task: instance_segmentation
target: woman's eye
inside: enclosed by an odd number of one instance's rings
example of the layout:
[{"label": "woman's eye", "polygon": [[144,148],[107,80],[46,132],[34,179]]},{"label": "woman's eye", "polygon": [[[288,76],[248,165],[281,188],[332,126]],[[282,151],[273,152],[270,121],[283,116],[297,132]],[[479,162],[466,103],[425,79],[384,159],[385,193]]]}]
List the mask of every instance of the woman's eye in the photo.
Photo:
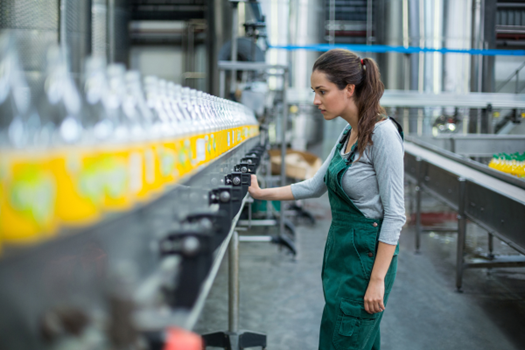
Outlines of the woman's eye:
[{"label": "woman's eye", "polygon": [[325,91],[324,90],[320,90],[320,92],[323,96],[325,93]]}]

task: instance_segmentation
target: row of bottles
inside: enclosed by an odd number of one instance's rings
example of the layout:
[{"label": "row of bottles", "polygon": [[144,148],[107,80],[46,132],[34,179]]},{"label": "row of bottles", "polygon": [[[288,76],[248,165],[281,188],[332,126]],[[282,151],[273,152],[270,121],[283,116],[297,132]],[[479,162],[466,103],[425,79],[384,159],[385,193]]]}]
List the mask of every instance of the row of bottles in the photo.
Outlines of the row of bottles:
[{"label": "row of bottles", "polygon": [[55,235],[61,227],[88,225],[100,220],[104,213],[127,210],[139,203],[147,202],[199,168],[247,139],[258,135],[258,125],[252,111],[242,105],[150,76],[142,78],[139,72],[126,70],[123,65],[115,64],[107,65],[102,58],[87,58],[81,89],[78,89],[67,67],[63,52],[57,48],[51,48],[48,53],[46,78],[41,90],[28,86],[21,69],[13,41],[4,35],[0,41],[0,243],[16,245],[38,241]]},{"label": "row of bottles", "polygon": [[520,178],[525,178],[525,152],[523,153],[515,152],[517,153],[510,154],[502,153],[498,154],[494,154],[493,157],[488,166],[491,168],[516,176]]}]

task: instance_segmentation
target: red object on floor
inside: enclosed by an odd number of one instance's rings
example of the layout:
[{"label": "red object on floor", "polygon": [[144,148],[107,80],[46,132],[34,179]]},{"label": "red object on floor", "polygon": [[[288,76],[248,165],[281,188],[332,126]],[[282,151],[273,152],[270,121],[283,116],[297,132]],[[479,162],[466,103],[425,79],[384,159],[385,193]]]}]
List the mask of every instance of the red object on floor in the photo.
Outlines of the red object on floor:
[{"label": "red object on floor", "polygon": [[[421,212],[421,224],[424,226],[431,226],[448,222],[457,222],[457,213],[453,212]],[[415,212],[410,218],[413,223],[415,223],[416,217]]]},{"label": "red object on floor", "polygon": [[169,328],[167,331],[167,336],[166,343],[163,350],[203,350],[203,343],[202,339],[199,335],[189,331],[183,329],[177,328]]}]

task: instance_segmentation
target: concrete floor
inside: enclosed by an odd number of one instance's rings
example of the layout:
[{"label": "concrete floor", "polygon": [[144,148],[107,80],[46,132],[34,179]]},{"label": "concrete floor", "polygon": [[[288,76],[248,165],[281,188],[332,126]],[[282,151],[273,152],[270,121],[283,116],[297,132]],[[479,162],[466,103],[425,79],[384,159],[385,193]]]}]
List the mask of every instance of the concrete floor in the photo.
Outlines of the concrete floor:
[{"label": "concrete floor", "polygon": [[[510,350],[525,349],[525,268],[492,269],[489,274],[487,269],[470,269],[465,272],[463,294],[455,291],[455,267],[456,239],[455,234],[440,234],[432,233],[423,235],[420,254],[414,253],[414,228],[408,223],[401,235],[398,273],[381,326],[383,350],[417,350],[446,349],[481,350],[485,349]],[[299,225],[296,238],[299,254],[295,259],[284,250],[272,244],[264,243],[241,243],[240,252],[241,306],[239,327],[268,334],[268,350],[300,349],[304,350],[317,349],[318,331],[323,305],[323,300],[320,276],[323,250],[330,222],[329,203],[326,195],[318,199],[307,201],[307,208],[319,218],[315,226]],[[195,330],[199,334],[222,330],[228,328],[227,269],[228,262],[225,258]],[[468,225],[468,250],[475,253],[486,249],[486,234],[474,226]],[[423,211],[446,213],[446,208],[428,197],[424,197]],[[503,254],[514,253],[507,245],[495,239],[495,253]],[[260,234],[262,229],[257,229],[245,234]]]}]

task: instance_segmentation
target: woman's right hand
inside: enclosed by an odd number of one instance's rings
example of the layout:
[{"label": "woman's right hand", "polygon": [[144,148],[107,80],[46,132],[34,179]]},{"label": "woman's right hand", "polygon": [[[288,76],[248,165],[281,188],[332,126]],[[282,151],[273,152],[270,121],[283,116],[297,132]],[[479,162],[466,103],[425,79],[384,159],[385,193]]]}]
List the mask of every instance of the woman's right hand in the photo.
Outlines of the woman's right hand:
[{"label": "woman's right hand", "polygon": [[252,198],[256,199],[260,199],[260,198],[262,194],[261,192],[263,191],[259,186],[256,175],[251,174],[251,184],[248,190]]}]

